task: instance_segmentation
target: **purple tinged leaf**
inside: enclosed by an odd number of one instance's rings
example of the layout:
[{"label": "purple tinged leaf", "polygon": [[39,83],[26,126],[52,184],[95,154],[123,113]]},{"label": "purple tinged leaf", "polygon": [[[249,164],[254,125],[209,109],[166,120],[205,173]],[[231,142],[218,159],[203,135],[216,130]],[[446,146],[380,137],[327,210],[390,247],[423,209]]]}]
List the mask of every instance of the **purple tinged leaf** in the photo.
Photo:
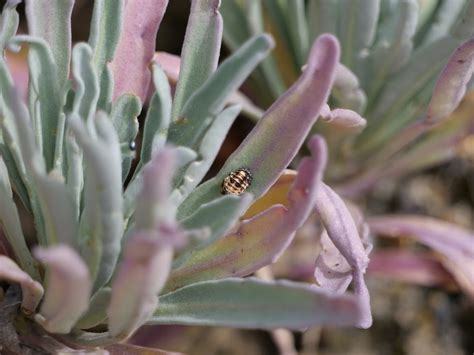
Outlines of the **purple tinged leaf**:
[{"label": "purple tinged leaf", "polygon": [[112,336],[121,339],[129,336],[151,316],[157,307],[158,295],[168,277],[171,267],[174,246],[183,242],[184,237],[182,232],[175,220],[175,206],[171,203],[170,196],[176,161],[176,150],[165,146],[145,167],[143,171],[142,187],[137,199],[137,203],[134,232],[125,245],[123,259],[120,264],[115,278],[112,284],[112,293],[110,305],[107,311],[109,322],[109,331]]},{"label": "purple tinged leaf", "polygon": [[458,106],[466,92],[466,87],[469,82],[474,71],[474,37],[463,44],[453,53],[438,79],[425,117],[425,122],[429,124],[434,124],[450,115]]},{"label": "purple tinged leaf", "polygon": [[313,205],[327,160],[327,150],[324,140],[318,136],[314,136],[308,144],[313,156],[303,159],[299,167],[298,173],[288,194],[289,205],[288,209],[281,205],[275,205],[250,219],[243,221],[236,231],[231,233],[202,249],[193,250],[191,254],[172,271],[166,290],[173,290],[194,282],[206,280],[248,275],[264,266],[275,262],[292,241],[296,230],[304,223],[313,209]]},{"label": "purple tinged leaf", "polygon": [[269,108],[261,119],[235,152],[229,158],[217,176],[199,187],[183,202],[178,213],[179,218],[186,217],[200,205],[210,201],[220,196],[220,186],[224,178],[231,172],[244,166],[253,174],[253,180],[248,190],[255,198],[259,197],[271,187],[281,173],[289,164],[301,146],[327,100],[333,83],[340,50],[337,40],[334,36],[327,34],[319,37],[316,41],[310,53],[307,66],[299,80]]},{"label": "purple tinged leaf", "polygon": [[345,292],[352,280],[352,269],[344,257],[330,240],[325,230],[321,235],[320,241],[322,249],[316,260],[316,265],[314,273],[316,283],[324,289],[336,294],[341,294]]},{"label": "purple tinged leaf", "polygon": [[465,291],[467,293],[474,298],[474,232],[462,228],[458,226],[427,217],[401,215],[399,216],[383,216],[369,218],[368,222],[372,232],[394,237],[409,236],[422,243],[432,248],[442,256],[441,261],[446,268],[451,272],[456,280]]},{"label": "purple tinged leaf", "polygon": [[92,287],[92,283],[87,266],[75,251],[69,247],[64,245],[60,245],[44,249],[35,249],[34,254],[37,259],[47,266],[46,291],[44,299],[39,313],[35,315],[35,320],[45,328],[48,332],[57,333],[69,333],[82,314],[87,310]]},{"label": "purple tinged leaf", "polygon": [[174,223],[175,207],[170,204],[169,197],[172,187],[172,181],[175,170],[175,150],[169,147],[165,147],[155,155],[151,162],[144,167],[142,183],[142,187],[137,199],[135,217],[135,230],[154,230],[161,223]]},{"label": "purple tinged leaf", "polygon": [[179,77],[181,61],[180,56],[172,54],[165,52],[159,52],[161,51],[155,53],[153,58],[153,62],[158,64],[166,74],[167,77],[171,85],[176,85]]},{"label": "purple tinged leaf", "polygon": [[42,285],[38,282],[34,280],[25,272],[12,260],[4,255],[0,255],[0,279],[5,281],[19,283],[21,287],[23,299],[22,298],[21,309],[27,316],[32,315],[35,311],[42,298],[44,291]]},{"label": "purple tinged leaf", "polygon": [[113,59],[110,65],[113,73],[114,81],[114,87],[113,98],[114,100],[124,94],[131,94],[139,96],[142,103],[145,102],[147,92],[151,79],[150,65],[155,50],[156,35],[169,0],[128,0],[124,9],[123,24],[120,39]]},{"label": "purple tinged leaf", "polygon": [[322,184],[317,194],[315,208],[331,240],[350,265],[355,270],[359,270],[363,272],[367,267],[369,260],[361,240],[356,224],[347,207],[342,200],[329,186]]},{"label": "purple tinged leaf", "polygon": [[353,276],[354,292],[358,300],[361,308],[360,316],[357,321],[356,326],[365,329],[371,327],[372,323],[372,318],[370,302],[370,296],[364,278],[364,271],[358,270],[353,270]]},{"label": "purple tinged leaf", "polygon": [[134,235],[126,244],[123,259],[119,266],[116,277],[112,284],[112,297],[107,311],[109,323],[109,331],[112,336],[121,339],[127,338],[153,314],[158,304],[158,294],[167,279],[171,266],[173,255],[173,248],[170,242],[176,236],[172,234],[164,236],[161,232],[140,232]]},{"label": "purple tinged leaf", "polygon": [[[369,260],[367,255],[371,248],[369,244],[366,251],[354,220],[348,208],[340,197],[330,188],[323,183],[317,194],[315,207],[316,211],[320,217],[330,239],[340,254],[344,257],[348,264],[352,269],[352,278],[354,282],[354,287],[355,293],[360,302],[362,309],[361,317],[358,321],[357,326],[365,329],[371,326],[372,322],[372,317],[370,307],[370,297],[363,276],[367,267]],[[322,268],[315,271],[315,276],[318,281],[329,286],[333,291],[342,292],[344,286],[347,287],[350,277],[347,273],[343,273],[348,269],[340,267],[342,272],[338,277],[333,280],[326,277],[329,268],[334,269],[340,266],[333,263],[337,252],[333,249],[331,254],[323,255],[331,265],[324,264]],[[316,266],[321,266],[323,259]]]},{"label": "purple tinged leaf", "polygon": [[394,280],[426,286],[445,285],[449,285],[454,282],[453,278],[442,264],[432,253],[424,252],[417,252],[409,250],[401,250],[397,248],[392,248],[377,251],[371,254],[370,261],[367,271],[370,276],[379,276],[385,279],[389,278]]},{"label": "purple tinged leaf", "polygon": [[348,109],[336,109],[331,111],[328,105],[325,105],[323,109],[320,114],[321,118],[324,122],[330,123],[339,128],[360,130],[366,127],[367,121],[363,118],[356,112]]}]

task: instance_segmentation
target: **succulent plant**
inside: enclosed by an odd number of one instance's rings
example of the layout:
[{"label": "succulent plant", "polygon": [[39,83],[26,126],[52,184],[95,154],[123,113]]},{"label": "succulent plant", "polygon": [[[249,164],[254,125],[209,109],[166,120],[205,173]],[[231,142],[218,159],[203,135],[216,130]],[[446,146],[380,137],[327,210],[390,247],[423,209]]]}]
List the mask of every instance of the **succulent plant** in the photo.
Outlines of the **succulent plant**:
[{"label": "succulent plant", "polygon": [[[433,0],[429,1],[408,0],[392,1],[364,0],[345,1],[331,0],[274,0],[252,1],[231,0],[223,2],[221,9],[224,20],[224,42],[232,52],[251,36],[268,30],[276,40],[276,49],[252,72],[247,93],[258,105],[266,107],[292,85],[305,67],[311,44],[322,33],[331,33],[339,40],[341,47],[341,59],[336,69],[335,80],[328,105],[338,107],[332,111],[327,105],[319,114],[325,124],[315,125],[311,131],[323,134],[328,143],[329,161],[325,180],[345,199],[364,200],[368,192],[387,180],[396,179],[449,160],[456,156],[458,147],[473,136],[474,128],[472,94],[460,105],[467,91],[471,89],[474,66],[474,1]],[[429,217],[409,215],[386,216],[372,216],[366,220],[373,234],[395,237],[408,236],[436,251],[436,257],[431,253],[393,248],[375,252],[369,271],[389,277],[424,284],[443,284],[442,270],[447,270],[468,296],[474,297],[474,231]],[[421,277],[413,268],[424,271],[430,277]],[[321,285],[320,270],[314,274]],[[323,256],[330,253],[331,247],[326,246]],[[255,121],[259,120],[259,114],[250,114]]]},{"label": "succulent plant", "polygon": [[[310,49],[306,67],[298,81],[267,110],[248,136],[214,177],[201,184],[241,106],[231,102],[237,89],[274,46],[271,38],[264,34],[252,37],[218,66],[223,25],[218,0],[193,0],[182,52],[179,75],[173,96],[168,78],[154,57],[156,33],[169,1],[165,0],[95,0],[89,42],[71,44],[71,16],[74,0],[26,0],[29,35],[16,35],[19,19],[15,8],[20,1],[7,1],[1,15],[0,38],[2,52],[27,47],[29,78],[27,97],[22,97],[10,72],[4,54],[0,59],[0,153],[0,220],[2,225],[0,275],[7,285],[1,299],[1,341],[6,351],[21,353],[49,352],[77,349],[140,353],[124,341],[144,324],[189,324],[271,329],[280,327],[298,329],[318,325],[370,327],[371,321],[369,297],[364,278],[370,247],[365,224],[353,216],[341,198],[322,180],[327,158],[325,140],[317,134],[308,139],[309,156],[302,158],[296,173],[285,171],[302,146],[327,101],[337,73],[340,50],[334,35],[321,34]],[[344,273],[334,279],[320,257],[320,285],[287,281],[275,281],[245,277],[274,262],[287,249],[296,232],[315,210],[326,231],[324,244],[332,247],[329,257],[343,260]],[[241,194],[221,194],[225,178],[242,168],[253,178]],[[261,203],[274,187],[286,191],[284,204]],[[146,105],[146,118],[140,130],[137,117]],[[249,209],[255,201],[266,208]],[[354,291],[345,293],[352,279]],[[25,232],[32,225],[34,231],[30,237]],[[153,94],[148,102],[146,97],[150,87]]]}]

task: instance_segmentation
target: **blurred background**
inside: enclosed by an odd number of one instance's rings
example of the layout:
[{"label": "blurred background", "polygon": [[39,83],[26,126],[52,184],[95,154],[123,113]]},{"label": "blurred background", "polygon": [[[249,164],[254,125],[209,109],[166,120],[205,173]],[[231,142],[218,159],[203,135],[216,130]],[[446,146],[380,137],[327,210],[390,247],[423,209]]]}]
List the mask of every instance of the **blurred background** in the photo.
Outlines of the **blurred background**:
[{"label": "blurred background", "polygon": [[[400,355],[453,355],[474,354],[474,304],[449,280],[442,286],[427,286],[411,285],[369,273],[368,283],[371,294],[374,324],[369,330],[320,328],[294,334],[297,349],[303,354],[369,354]],[[474,136],[470,135],[459,147],[457,157],[450,162],[395,180],[380,181],[360,202],[372,213],[410,213],[433,216],[474,230]],[[155,345],[161,348],[193,354],[275,354],[277,349],[269,333],[261,331],[246,331],[218,328],[172,327],[144,327],[131,341],[143,345]],[[189,0],[171,0],[157,36],[156,50],[179,55],[185,32],[190,5]],[[243,116],[236,121],[221,150],[219,157],[210,173],[212,175],[244,138],[253,126],[253,122]],[[73,18],[73,42],[87,41],[93,4],[93,0],[76,0]],[[9,62],[20,73],[24,68],[25,54],[10,55]],[[376,239],[375,244],[380,245],[414,244],[412,241],[400,239]],[[474,117],[474,94],[470,93],[471,99],[464,102],[460,109],[471,111]],[[245,85],[241,90],[257,103],[258,98],[249,85]],[[230,52],[222,45],[221,59],[225,58]],[[21,30],[26,33],[25,22],[22,21]],[[298,251],[298,238],[294,249]],[[313,250],[304,250],[308,255]],[[413,245],[412,248],[424,248]],[[292,253],[290,257],[300,254]]]}]

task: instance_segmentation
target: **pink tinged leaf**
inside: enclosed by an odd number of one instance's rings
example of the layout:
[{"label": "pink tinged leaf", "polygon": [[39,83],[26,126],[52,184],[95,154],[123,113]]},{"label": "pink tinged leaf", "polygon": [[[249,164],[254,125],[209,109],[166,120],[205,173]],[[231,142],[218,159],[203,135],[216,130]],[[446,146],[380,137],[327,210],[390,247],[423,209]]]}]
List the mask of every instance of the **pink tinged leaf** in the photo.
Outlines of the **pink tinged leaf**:
[{"label": "pink tinged leaf", "polygon": [[47,266],[46,289],[44,300],[41,306],[40,313],[35,316],[35,320],[40,324],[48,331],[54,333],[69,333],[82,314],[87,310],[92,287],[92,283],[87,266],[75,251],[68,246],[62,245],[58,245],[45,249],[35,249],[34,254],[37,259]]},{"label": "pink tinged leaf", "polygon": [[175,85],[178,80],[179,76],[181,59],[178,55],[174,55],[166,52],[156,52],[153,58],[153,62],[158,63],[165,73],[169,80],[172,85]]},{"label": "pink tinged leaf", "polygon": [[246,166],[251,171],[256,172],[249,193],[258,190],[257,197],[266,191],[274,182],[291,161],[307,136],[319,113],[328,98],[331,87],[334,80],[336,64],[339,58],[339,46],[336,38],[331,35],[322,35],[316,41],[311,51],[306,68],[299,80],[267,110],[264,116],[228,160],[222,170],[223,172],[232,171],[241,166]]},{"label": "pink tinged leaf", "polygon": [[347,207],[342,200],[329,186],[322,184],[317,194],[315,208],[331,240],[350,265],[355,270],[359,270],[363,272],[367,267],[369,260],[360,237],[356,224]]},{"label": "pink tinged leaf", "polygon": [[322,249],[316,260],[316,266],[314,272],[315,281],[318,285],[332,293],[341,294],[345,292],[352,280],[352,269],[351,267],[343,256],[331,241],[325,231],[321,235],[320,241]]},{"label": "pink tinged leaf", "polygon": [[184,202],[180,208],[179,213],[181,217],[187,216],[199,206],[220,196],[220,186],[224,178],[231,172],[245,166],[253,175],[253,180],[247,191],[253,194],[257,198],[266,192],[275,182],[297,153],[318,117],[320,112],[327,100],[334,80],[336,68],[340,52],[338,41],[333,35],[327,34],[318,37],[311,50],[306,68],[297,82],[270,107],[251,132],[231,156],[215,178],[210,180],[194,191]]},{"label": "pink tinged leaf", "polygon": [[112,295],[110,304],[107,311],[109,322],[109,331],[111,335],[120,339],[128,337],[152,315],[157,306],[157,297],[169,274],[173,257],[173,247],[184,240],[183,234],[175,220],[175,208],[170,199],[173,175],[175,171],[176,157],[175,149],[168,147],[163,147],[145,167],[143,172],[142,187],[137,199],[137,206],[135,216],[135,232],[126,244],[123,260],[120,264],[117,275],[112,285]]},{"label": "pink tinged leaf", "polygon": [[156,35],[160,24],[168,4],[168,0],[128,0],[125,5],[121,35],[114,57],[110,65],[113,73],[114,85],[113,100],[124,94],[130,94],[137,95],[144,103],[151,78],[151,73],[150,66],[155,50]]},{"label": "pink tinged leaf", "polygon": [[172,180],[175,170],[176,160],[176,153],[174,149],[169,147],[165,147],[157,153],[150,163],[145,166],[144,170],[141,190],[137,198],[135,218],[135,230],[154,230],[161,224],[166,223],[170,225],[174,223],[175,210],[174,206],[170,205],[169,197],[172,187]]},{"label": "pink tinged leaf", "polygon": [[335,126],[339,128],[357,130],[364,129],[367,123],[365,119],[360,116],[357,112],[347,109],[336,109],[331,111],[328,105],[325,105],[320,115],[322,120]]},{"label": "pink tinged leaf", "polygon": [[170,241],[173,237],[150,232],[138,232],[126,244],[123,259],[118,269],[117,275],[112,285],[112,295],[110,304],[107,311],[109,322],[109,331],[112,336],[121,339],[127,338],[153,314],[158,304],[158,295],[168,277],[173,256],[173,248]]},{"label": "pink tinged leaf", "polygon": [[0,255],[0,279],[9,282],[19,283],[21,287],[23,299],[22,298],[21,308],[24,313],[29,316],[33,314],[41,300],[44,292],[42,285],[33,279],[25,272],[12,260],[4,255]]},{"label": "pink tinged leaf", "polygon": [[368,220],[372,232],[393,237],[408,236],[430,247],[441,255],[441,261],[448,271],[450,271],[460,286],[469,296],[474,298],[474,232],[457,226],[428,217],[424,217],[400,215],[401,216],[389,216],[373,217]]},{"label": "pink tinged leaf", "polygon": [[425,119],[427,123],[432,124],[436,123],[450,115],[458,106],[466,92],[466,87],[472,77],[474,69],[474,37],[463,44],[453,53],[438,79],[430,102],[427,111]]},{"label": "pink tinged leaf", "polygon": [[193,250],[188,258],[172,271],[166,290],[173,290],[187,284],[199,281],[224,278],[231,276],[246,276],[266,265],[273,263],[283,252],[291,242],[297,229],[301,227],[313,209],[313,204],[327,159],[327,150],[324,140],[318,136],[314,136],[308,144],[313,156],[304,158],[299,167],[298,173],[288,194],[289,206],[275,205],[250,219],[243,221],[235,232],[228,235],[206,247],[198,250]]},{"label": "pink tinged leaf", "polygon": [[360,317],[358,318],[356,326],[365,329],[371,327],[372,323],[372,318],[370,302],[370,296],[364,278],[364,272],[359,270],[353,270],[353,276],[354,292],[359,302],[361,309]]},{"label": "pink tinged leaf", "polygon": [[437,258],[432,253],[403,250],[393,248],[388,250],[379,250],[371,254],[370,261],[367,271],[370,276],[378,276],[382,278],[389,278],[403,282],[426,286],[445,285],[451,285],[454,281],[451,275]]},{"label": "pink tinged leaf", "polygon": [[[363,311],[357,325],[362,328],[367,328],[371,326],[372,322],[372,317],[370,307],[370,297],[363,277],[369,261],[367,254],[371,248],[370,244],[366,251],[354,220],[348,208],[340,197],[330,188],[326,184],[321,184],[321,188],[318,191],[315,208],[333,244],[351,267],[355,293],[360,302]],[[324,281],[328,285],[334,290],[341,292],[341,288],[348,285],[349,275],[342,274],[333,281],[325,277],[324,271],[337,266],[325,264],[322,270],[316,270],[315,275],[320,282]],[[334,262],[334,256],[338,253],[333,249],[333,254],[328,263]]]}]

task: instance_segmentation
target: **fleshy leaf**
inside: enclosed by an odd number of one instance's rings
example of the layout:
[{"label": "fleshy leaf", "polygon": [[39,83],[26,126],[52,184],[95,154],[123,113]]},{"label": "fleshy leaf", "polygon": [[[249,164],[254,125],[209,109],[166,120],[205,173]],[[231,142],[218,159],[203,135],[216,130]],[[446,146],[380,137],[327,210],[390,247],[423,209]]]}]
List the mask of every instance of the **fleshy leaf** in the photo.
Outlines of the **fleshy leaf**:
[{"label": "fleshy leaf", "polygon": [[19,16],[15,6],[19,3],[11,3],[7,2],[4,6],[0,19],[0,50],[2,53],[11,37],[15,35],[17,31],[19,23]]},{"label": "fleshy leaf", "polygon": [[137,197],[135,217],[135,228],[138,230],[154,230],[162,224],[173,224],[176,210],[171,203],[169,196],[171,192],[171,184],[176,166],[176,153],[174,149],[169,147],[165,147],[158,152],[150,163],[146,165],[143,171],[143,177],[141,190]]},{"label": "fleshy leaf", "polygon": [[404,282],[427,286],[444,285],[449,285],[454,282],[453,278],[442,264],[432,253],[424,252],[418,252],[392,248],[375,251],[371,254],[370,261],[367,272],[371,278],[372,276]]},{"label": "fleshy leaf", "polygon": [[459,47],[453,54],[439,77],[435,87],[433,93],[427,112],[425,119],[427,123],[432,124],[439,122],[442,119],[447,117],[456,109],[466,92],[466,86],[469,82],[474,72],[474,39],[470,39]]},{"label": "fleshy leaf", "polygon": [[325,105],[324,109],[321,112],[321,119],[325,122],[332,124],[338,128],[359,130],[364,128],[367,123],[365,119],[360,116],[357,112],[347,109],[336,109],[331,111],[328,105]]},{"label": "fleshy leaf", "polygon": [[367,98],[365,92],[360,86],[359,80],[355,74],[350,69],[339,63],[336,70],[336,75],[332,94],[341,107],[354,110],[357,112],[363,112],[367,102]]},{"label": "fleshy leaf", "polygon": [[343,201],[331,188],[323,183],[318,191],[316,199],[315,209],[320,217],[323,224],[328,233],[328,236],[353,269],[364,271],[368,264],[369,260],[364,249],[357,227],[352,216]]},{"label": "fleshy leaf", "polygon": [[139,327],[148,320],[156,308],[158,301],[158,294],[167,279],[171,265],[173,254],[173,248],[170,242],[176,237],[172,234],[163,236],[161,232],[155,233],[151,232],[147,233],[142,232],[135,235],[128,240],[124,249],[124,256],[118,268],[116,276],[112,284],[112,297],[107,311],[109,326],[109,331],[112,336],[121,339],[128,337]]},{"label": "fleshy leaf", "polygon": [[[342,51],[341,60],[344,64],[350,67],[357,67],[357,62],[363,55],[363,51],[368,49],[373,43],[376,36],[376,32],[379,16],[380,0],[356,0],[343,4],[344,10],[340,11],[341,15],[340,23],[341,29],[340,28],[341,47]],[[331,21],[330,17],[325,21]],[[320,4],[319,6],[324,6]]]},{"label": "fleshy leaf", "polygon": [[174,185],[177,187],[173,193],[175,201],[180,202],[185,199],[202,180],[214,161],[218,153],[231,126],[237,117],[240,111],[240,105],[233,105],[220,112],[210,127],[201,140],[197,150],[198,156],[188,165],[184,165],[176,174]]},{"label": "fleshy leaf", "polygon": [[314,273],[314,277],[318,285],[332,293],[341,294],[345,292],[352,280],[352,269],[343,256],[330,240],[325,230],[321,236],[320,241],[322,249],[316,260],[316,265]]},{"label": "fleshy leaf", "polygon": [[13,261],[4,255],[0,255],[0,279],[21,284],[22,291],[22,297],[23,297],[21,306],[24,313],[31,316],[35,311],[41,300],[44,292],[42,285],[38,282],[34,280]]},{"label": "fleshy leaf", "polygon": [[87,329],[92,328],[100,324],[105,324],[107,318],[106,309],[110,302],[111,294],[111,287],[104,287],[99,290],[91,297],[87,311],[84,313],[77,323],[75,327],[81,329]]},{"label": "fleshy leaf", "polygon": [[35,279],[40,280],[39,272],[36,268],[35,263],[28,249],[22,229],[18,211],[14,201],[11,187],[8,175],[8,171],[2,158],[0,155],[0,224],[11,248],[22,269]]},{"label": "fleshy leaf", "polygon": [[87,121],[91,120],[96,111],[97,102],[99,97],[99,90],[100,92],[99,81],[94,66],[92,49],[85,43],[78,43],[73,50],[72,67],[75,84],[75,91],[73,107],[73,111],[83,119]]},{"label": "fleshy leaf", "polygon": [[135,140],[139,130],[139,125],[137,117],[140,113],[142,106],[138,97],[133,95],[124,94],[115,101],[111,110],[110,118],[118,135],[120,145],[122,154],[122,179],[125,181],[129,173],[132,161],[135,155],[136,144]]},{"label": "fleshy leaf", "polygon": [[46,279],[46,293],[39,313],[35,316],[35,320],[43,326],[48,331],[54,333],[69,333],[74,325],[83,313],[87,310],[92,284],[87,266],[75,251],[65,245],[60,245],[46,249],[37,249],[34,253],[37,259],[47,266],[48,275]]},{"label": "fleshy leaf", "polygon": [[149,66],[152,60],[155,50],[156,35],[164,13],[168,4],[168,0],[135,0],[126,2],[124,10],[123,23],[120,38],[111,65],[114,81],[113,100],[124,94],[133,94],[139,97],[142,103],[145,101],[148,88],[151,78],[151,74]]},{"label": "fleshy leaf", "polygon": [[88,43],[93,50],[93,57],[100,83],[100,95],[98,103],[98,107],[105,110],[109,108],[109,104],[112,98],[112,74],[110,68],[106,65],[113,59],[115,51],[119,41],[121,25],[123,18],[124,0],[117,0],[113,1],[105,0],[95,0]]},{"label": "fleshy leaf", "polygon": [[180,116],[171,122],[168,140],[171,144],[187,146],[194,149],[217,114],[221,112],[225,105],[228,98],[237,90],[247,77],[264,58],[273,46],[273,40],[267,35],[261,35],[250,39],[237,51],[223,62],[216,71],[188,100],[180,112]]},{"label": "fleshy leaf", "polygon": [[415,34],[418,17],[418,2],[415,0],[407,0],[397,3],[396,17],[394,16],[392,29],[387,39],[383,39],[379,45],[373,53],[373,65],[377,68],[373,71],[376,73],[374,78],[370,82],[369,97],[374,98],[389,75],[402,67],[410,57],[413,46],[413,38]]},{"label": "fleshy leaf", "polygon": [[310,140],[309,146],[313,157],[303,159],[300,165],[298,174],[288,194],[289,205],[288,209],[280,205],[276,205],[248,220],[243,221],[235,231],[203,248],[195,249],[177,261],[177,267],[173,269],[167,289],[175,289],[194,282],[236,276],[245,276],[276,260],[292,241],[296,230],[300,227],[308,217],[313,208],[313,205],[327,159],[326,145],[320,137],[315,137]]},{"label": "fleshy leaf", "polygon": [[87,165],[84,193],[84,210],[81,217],[81,234],[83,246],[83,256],[90,268],[92,277],[95,281],[94,289],[97,289],[109,280],[113,272],[120,250],[121,239],[123,231],[123,207],[121,165],[121,154],[117,135],[111,121],[103,112],[98,112],[95,117],[92,124],[87,126],[75,115],[70,116],[68,122],[70,128],[83,152],[85,161]]},{"label": "fleshy leaf", "polygon": [[227,279],[216,281],[209,281],[192,284],[160,297],[160,304],[149,324],[175,324],[225,326],[229,327],[270,329],[279,328],[300,329],[317,325],[345,326],[354,325],[360,316],[360,307],[356,298],[351,295],[330,295],[311,285],[287,281],[267,282],[251,278],[249,279]]},{"label": "fleshy leaf", "polygon": [[34,176],[35,187],[39,198],[42,213],[45,223],[46,233],[48,237],[48,244],[51,245],[59,243],[66,244],[72,247],[77,247],[78,235],[79,228],[78,224],[73,200],[67,190],[63,176],[54,169],[49,174],[45,174],[41,169],[35,169]]},{"label": "fleshy leaf", "polygon": [[170,200],[172,181],[176,163],[176,151],[168,146],[158,152],[150,163],[146,165],[143,171],[142,187],[137,199],[134,231],[132,237],[126,241],[124,256],[112,285],[112,295],[110,305],[107,312],[109,321],[109,330],[112,337],[125,338],[129,336],[151,316],[157,305],[157,297],[167,278],[170,270],[173,257],[173,246],[183,242],[183,236],[175,220],[175,207]]},{"label": "fleshy leaf", "polygon": [[26,0],[26,11],[29,33],[33,36],[43,38],[49,45],[57,67],[59,86],[62,87],[68,78],[69,74],[69,67],[71,52],[71,16],[74,3],[74,0]]},{"label": "fleshy leaf", "polygon": [[159,151],[164,145],[166,141],[168,127],[171,119],[171,106],[172,104],[171,91],[169,83],[165,73],[159,65],[153,64],[152,69],[155,92],[152,97],[150,102],[149,107],[145,121],[144,128],[140,160],[140,164],[146,164],[151,158],[154,152]]},{"label": "fleshy leaf", "polygon": [[453,275],[456,280],[469,296],[474,298],[474,233],[458,226],[427,217],[409,216],[400,215],[398,216],[383,216],[368,218],[368,222],[372,232],[393,237],[408,236],[432,248],[442,256],[441,260],[443,264]]},{"label": "fleshy leaf", "polygon": [[[233,226],[240,216],[243,210],[247,209],[252,199],[252,197],[248,194],[242,198],[232,195],[226,195],[207,204],[203,204],[197,211],[187,218],[179,222],[186,230],[207,229],[209,233],[206,242],[206,244],[210,243],[220,238]],[[218,211],[219,218],[215,218]]]},{"label": "fleshy leaf", "polygon": [[247,168],[253,176],[253,180],[247,191],[253,194],[255,199],[259,197],[274,183],[296,154],[317,118],[321,109],[326,102],[334,79],[336,66],[339,58],[339,47],[336,38],[331,35],[323,35],[317,39],[311,51],[307,66],[299,80],[281,97],[268,110],[252,131],[233,154],[229,158],[216,177],[208,181],[193,191],[180,207],[177,214],[181,218],[188,215],[200,205],[216,198],[220,195],[220,186],[223,180],[230,172],[243,167]]},{"label": "fleshy leaf", "polygon": [[46,164],[47,171],[51,170],[54,165],[54,161],[57,141],[62,141],[62,138],[58,136],[61,131],[60,123],[61,109],[61,96],[57,70],[52,53],[46,42],[39,38],[27,36],[17,36],[12,39],[12,43],[17,44],[28,44],[29,80],[29,110],[34,114],[32,118],[36,133],[37,143],[42,146],[42,151]]},{"label": "fleshy leaf", "polygon": [[193,0],[192,3],[182,50],[181,55],[182,60],[180,70],[179,77],[173,102],[173,120],[179,117],[182,109],[186,102],[195,91],[202,86],[215,70],[217,66],[220,53],[223,25],[221,16],[219,10],[221,0]]}]

